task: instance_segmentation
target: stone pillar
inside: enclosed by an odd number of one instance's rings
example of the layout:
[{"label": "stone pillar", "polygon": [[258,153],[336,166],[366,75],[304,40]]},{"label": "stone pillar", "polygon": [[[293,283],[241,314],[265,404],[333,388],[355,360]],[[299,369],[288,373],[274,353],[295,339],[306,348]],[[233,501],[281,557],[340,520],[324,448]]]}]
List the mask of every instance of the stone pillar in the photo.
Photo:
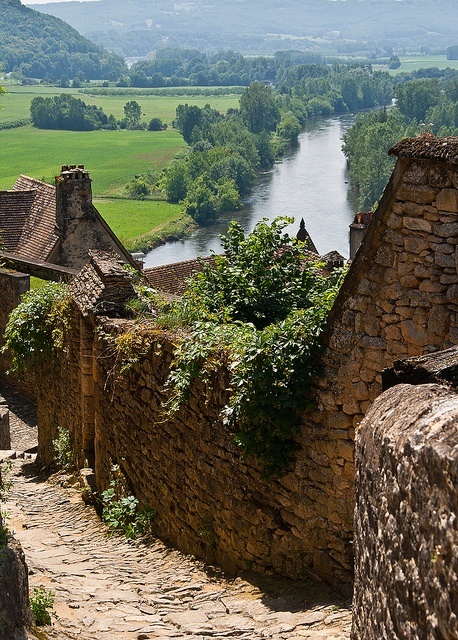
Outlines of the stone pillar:
[{"label": "stone pillar", "polygon": [[32,627],[32,618],[30,609],[29,596],[28,571],[23,551],[19,542],[11,537],[5,546],[0,549],[0,639],[7,640],[27,637],[24,629]]}]

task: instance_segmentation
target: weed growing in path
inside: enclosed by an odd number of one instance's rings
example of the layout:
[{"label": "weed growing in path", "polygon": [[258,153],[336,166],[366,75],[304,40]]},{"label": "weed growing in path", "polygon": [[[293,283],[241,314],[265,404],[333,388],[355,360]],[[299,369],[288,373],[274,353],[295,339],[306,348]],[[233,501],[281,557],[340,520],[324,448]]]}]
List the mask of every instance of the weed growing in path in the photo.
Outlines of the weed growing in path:
[{"label": "weed growing in path", "polygon": [[32,614],[37,625],[39,626],[51,624],[51,617],[57,618],[57,614],[53,611],[55,594],[42,587],[38,588],[34,588],[33,592],[30,597],[30,602]]}]

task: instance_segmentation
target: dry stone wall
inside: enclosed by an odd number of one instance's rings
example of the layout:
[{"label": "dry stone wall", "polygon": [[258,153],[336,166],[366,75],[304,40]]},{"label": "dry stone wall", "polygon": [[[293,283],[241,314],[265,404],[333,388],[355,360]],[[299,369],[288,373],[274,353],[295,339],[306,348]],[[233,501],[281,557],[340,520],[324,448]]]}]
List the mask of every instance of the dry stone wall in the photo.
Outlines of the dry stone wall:
[{"label": "dry stone wall", "polygon": [[[74,286],[75,305],[72,331],[61,361],[40,372],[39,419],[40,433],[39,456],[44,463],[52,458],[51,441],[59,427],[67,427],[73,435],[78,464],[94,466],[99,490],[107,487],[112,463],[119,465],[131,489],[144,503],[158,511],[157,530],[182,549],[216,561],[230,569],[251,568],[295,577],[310,572],[340,587],[352,581],[354,432],[374,399],[381,393],[381,372],[399,358],[431,352],[457,343],[458,278],[457,265],[458,221],[458,139],[403,141],[394,151],[400,158],[330,315],[323,362],[324,374],[314,389],[315,411],[304,414],[294,469],[281,479],[266,482],[253,460],[242,460],[218,414],[225,400],[226,381],[223,371],[210,402],[204,403],[204,390],[198,381],[188,402],[175,416],[166,419],[161,408],[174,338],[144,327],[152,346],[124,376],[116,376],[117,359],[107,336],[128,330],[125,321],[102,320],[95,315],[112,297],[120,271],[107,266],[101,256],[92,255],[92,265],[82,271]],[[98,293],[96,303],[87,305],[89,293]]]},{"label": "dry stone wall", "polygon": [[353,607],[353,640],[416,640],[420,638],[458,638],[456,591],[458,576],[458,531],[457,516],[458,494],[458,394],[443,386],[428,384],[420,386],[399,385],[387,391],[376,401],[367,414],[358,433],[356,454],[357,458],[355,530],[355,593]]}]

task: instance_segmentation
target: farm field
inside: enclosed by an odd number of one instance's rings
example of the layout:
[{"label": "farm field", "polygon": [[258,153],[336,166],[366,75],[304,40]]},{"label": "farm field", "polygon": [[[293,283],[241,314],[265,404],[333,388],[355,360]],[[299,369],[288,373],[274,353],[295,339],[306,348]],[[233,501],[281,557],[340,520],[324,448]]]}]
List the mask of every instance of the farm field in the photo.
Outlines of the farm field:
[{"label": "farm field", "polygon": [[129,89],[129,95],[91,95],[90,86],[82,92],[78,89],[63,89],[58,87],[44,86],[21,86],[17,85],[9,86],[6,82],[5,87],[8,93],[0,97],[3,107],[0,111],[0,123],[30,117],[30,104],[33,98],[38,96],[47,97],[64,93],[82,99],[85,103],[102,107],[107,115],[113,114],[116,118],[120,119],[124,117],[124,107],[127,101],[136,100],[142,108],[142,121],[148,122],[154,117],[158,117],[165,123],[170,124],[175,117],[176,107],[180,104],[186,103],[202,107],[208,103],[215,109],[224,112],[229,108],[238,108],[240,96],[235,94],[231,94],[220,96],[177,96],[147,95],[140,89]]},{"label": "farm field", "polygon": [[134,131],[120,130],[115,131],[101,130],[86,132],[60,131],[36,129],[29,125],[21,128],[0,130],[0,139],[2,151],[0,163],[0,189],[11,189],[20,173],[52,183],[62,164],[84,164],[85,168],[91,173],[94,195],[117,195],[134,175],[150,170],[159,172],[165,166],[186,146],[180,134],[176,131],[171,129],[159,132]]},{"label": "farm field", "polygon": [[[123,192],[125,185],[137,174],[151,172],[157,176],[174,158],[185,150],[186,145],[178,131],[171,128],[158,132],[118,130],[101,130],[85,132],[54,130],[42,130],[29,125],[16,128],[0,130],[0,141],[2,152],[0,159],[0,189],[11,189],[21,173],[53,184],[62,164],[83,164],[91,174],[94,198],[97,208],[123,242],[131,249],[136,239],[171,223],[175,224],[180,217],[182,207],[161,201],[112,199]],[[1,96],[0,123],[29,117],[31,100],[36,96],[58,95],[64,92],[82,98],[86,103],[101,106],[107,114],[113,113],[118,119],[124,117],[124,106],[127,101],[136,99],[142,107],[142,120],[148,121],[153,117],[159,117],[165,122],[171,123],[175,116],[176,108],[181,102],[201,106],[210,103],[213,108],[224,111],[239,104],[239,95],[215,96],[146,96],[139,93],[126,96],[93,96],[79,93],[76,89],[63,89],[56,87],[6,85],[7,94]]]},{"label": "farm field", "polygon": [[[158,174],[186,145],[178,132],[171,128],[159,132],[118,130],[114,131],[102,130],[82,132],[37,129],[29,125],[22,127],[0,130],[0,139],[2,151],[0,162],[0,189],[11,189],[20,172],[52,183],[62,164],[83,164],[91,173],[94,195],[114,196],[119,194],[123,187],[134,175],[148,171]],[[124,106],[128,100],[137,99],[142,109],[142,120],[148,121],[153,117],[158,117],[169,124],[174,118],[177,105],[185,102],[202,106],[208,103],[217,110],[225,111],[230,107],[238,106],[239,95],[215,96],[141,96],[141,92],[127,96],[97,96],[92,98],[89,94],[82,94],[75,90],[66,90],[56,87],[37,86],[27,87],[6,85],[8,93],[1,96],[0,124],[29,117],[31,100],[37,96],[59,95],[64,92],[80,97],[88,103],[103,107],[107,114],[113,113],[118,119],[124,117]]]}]

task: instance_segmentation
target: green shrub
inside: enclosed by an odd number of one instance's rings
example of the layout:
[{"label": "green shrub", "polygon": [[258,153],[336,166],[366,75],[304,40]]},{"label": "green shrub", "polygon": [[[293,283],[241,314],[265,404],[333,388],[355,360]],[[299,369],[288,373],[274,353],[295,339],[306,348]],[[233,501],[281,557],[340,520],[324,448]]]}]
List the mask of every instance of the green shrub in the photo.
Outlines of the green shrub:
[{"label": "green shrub", "polygon": [[123,533],[127,539],[134,539],[139,535],[143,535],[151,533],[151,525],[155,515],[154,510],[145,507],[140,509],[138,499],[132,495],[126,495],[126,490],[125,481],[117,465],[112,466],[112,472],[115,476],[111,481],[108,489],[101,493],[101,497],[103,506],[102,515],[102,519],[107,525],[110,531],[114,533]]},{"label": "green shrub", "polygon": [[34,589],[30,597],[30,601],[31,611],[36,624],[39,626],[47,625],[51,624],[51,617],[57,618],[57,616],[53,610],[55,594],[42,587]]},{"label": "green shrub", "polygon": [[302,247],[293,244],[281,231],[289,219],[277,219],[270,225],[263,220],[247,238],[238,224],[233,224],[223,242],[225,256],[215,256],[215,266],[207,266],[190,281],[189,287],[182,299],[170,307],[156,322],[163,326],[180,318],[190,320],[185,337],[178,343],[166,387],[169,395],[165,409],[168,414],[176,412],[189,396],[194,380],[199,379],[209,394],[222,369],[228,371],[229,400],[222,412],[223,419],[235,434],[234,438],[244,456],[252,455],[259,461],[264,476],[279,476],[290,467],[296,447],[295,438],[303,412],[311,402],[307,395],[320,371],[321,337],[329,311],[339,288],[343,272],[338,270],[326,278],[316,264],[304,264]]},{"label": "green shrub", "polygon": [[52,440],[52,446],[54,457],[54,462],[58,468],[63,468],[72,463],[73,459],[72,439],[68,430],[64,428],[58,427],[58,434],[56,438]]}]

